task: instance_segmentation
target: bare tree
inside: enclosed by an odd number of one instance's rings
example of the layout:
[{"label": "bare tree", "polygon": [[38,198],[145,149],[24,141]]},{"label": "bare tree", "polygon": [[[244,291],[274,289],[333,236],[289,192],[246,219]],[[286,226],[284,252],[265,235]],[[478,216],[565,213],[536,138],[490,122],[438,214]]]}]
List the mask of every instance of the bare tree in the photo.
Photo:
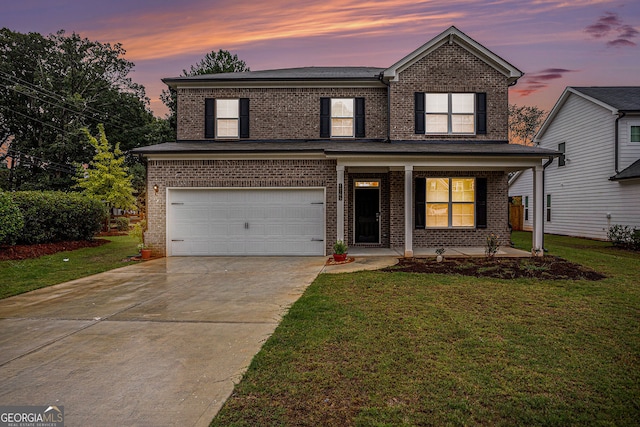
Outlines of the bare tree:
[{"label": "bare tree", "polygon": [[535,106],[518,106],[510,103],[508,111],[509,141],[511,143],[531,146],[533,143],[533,139],[543,122],[548,112]]}]

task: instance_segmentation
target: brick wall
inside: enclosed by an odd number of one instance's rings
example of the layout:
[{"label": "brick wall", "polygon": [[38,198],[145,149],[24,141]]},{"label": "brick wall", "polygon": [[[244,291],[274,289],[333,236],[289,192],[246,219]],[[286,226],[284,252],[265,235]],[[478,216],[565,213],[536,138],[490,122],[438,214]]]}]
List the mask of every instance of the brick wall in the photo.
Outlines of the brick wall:
[{"label": "brick wall", "polygon": [[429,55],[421,59],[399,74],[399,82],[391,82],[391,140],[464,139],[469,139],[469,135],[451,136],[415,134],[414,111],[414,92],[436,92],[447,93],[466,92],[470,93],[487,92],[487,134],[470,137],[479,140],[507,140],[508,100],[508,86],[506,77],[487,64],[458,45],[444,44]]},{"label": "brick wall", "polygon": [[385,139],[387,130],[386,120],[387,102],[387,87],[379,88],[257,88],[235,89],[210,88],[204,89],[178,89],[177,140],[204,140],[204,106],[206,98],[250,98],[250,139],[320,139],[320,97],[364,97],[366,114],[365,127],[365,138],[370,139]]},{"label": "brick wall", "polygon": [[[452,177],[487,177],[487,219],[488,223],[486,229],[417,229],[413,227],[413,247],[485,246],[487,236],[492,233],[501,237],[502,244],[508,243],[508,195],[507,174],[500,172],[475,172],[463,171],[433,172],[413,171],[413,178]],[[390,198],[390,221],[391,247],[404,248],[404,172],[390,172],[391,189]]]},{"label": "brick wall", "polygon": [[[152,246],[154,255],[164,256],[166,252],[166,187],[251,187],[255,188],[278,187],[326,187],[326,219],[327,253],[332,253],[332,248],[337,231],[335,227],[336,209],[336,162],[332,160],[149,160],[148,165],[147,195],[148,229],[145,235],[145,241]],[[153,185],[158,185],[159,191],[155,194]]]}]

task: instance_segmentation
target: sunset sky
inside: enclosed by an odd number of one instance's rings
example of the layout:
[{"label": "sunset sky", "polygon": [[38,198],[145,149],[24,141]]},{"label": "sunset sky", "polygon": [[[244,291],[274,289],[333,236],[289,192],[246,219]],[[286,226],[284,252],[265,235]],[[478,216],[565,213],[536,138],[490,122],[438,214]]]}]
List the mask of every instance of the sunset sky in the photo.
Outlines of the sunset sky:
[{"label": "sunset sky", "polygon": [[526,73],[510,91],[510,102],[520,105],[535,105],[549,111],[566,86],[585,86],[640,85],[640,0],[490,0],[482,1],[460,0],[297,0],[268,0],[260,2],[245,0],[23,0],[0,5],[0,26],[16,31],[49,34],[61,29],[104,43],[121,43],[126,50],[126,58],[136,64],[133,80],[145,86],[154,112],[161,117],[167,112],[158,97],[164,86],[160,78],[177,76],[212,50],[226,49],[236,54],[253,70],[310,66],[365,66],[388,67],[453,24],[471,37]]}]

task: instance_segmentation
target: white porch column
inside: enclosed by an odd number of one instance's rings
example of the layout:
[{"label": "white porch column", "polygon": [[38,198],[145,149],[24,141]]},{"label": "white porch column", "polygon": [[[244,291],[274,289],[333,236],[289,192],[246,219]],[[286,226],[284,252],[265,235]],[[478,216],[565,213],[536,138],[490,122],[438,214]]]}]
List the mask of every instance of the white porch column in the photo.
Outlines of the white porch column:
[{"label": "white porch column", "polygon": [[533,170],[533,177],[534,175],[533,184],[534,208],[532,240],[532,248],[536,256],[543,256],[543,232],[544,210],[544,199],[543,176],[544,169],[542,165],[537,165]]},{"label": "white porch column", "polygon": [[344,241],[344,225],[345,211],[344,196],[345,192],[344,187],[344,178],[345,166],[341,165],[336,165],[337,175],[337,193],[336,222],[337,231],[336,240],[340,240]]},{"label": "white porch column", "polygon": [[404,257],[413,257],[413,238],[412,240],[413,232],[413,165],[409,166],[405,166],[405,188],[404,201],[405,207],[404,211],[405,223],[405,244]]}]

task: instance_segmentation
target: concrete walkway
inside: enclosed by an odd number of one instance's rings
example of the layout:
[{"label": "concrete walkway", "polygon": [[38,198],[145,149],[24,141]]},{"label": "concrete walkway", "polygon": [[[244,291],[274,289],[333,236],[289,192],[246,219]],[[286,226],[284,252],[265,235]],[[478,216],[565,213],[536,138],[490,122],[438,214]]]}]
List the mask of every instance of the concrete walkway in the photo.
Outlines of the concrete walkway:
[{"label": "concrete walkway", "polygon": [[273,258],[168,258],[151,261],[28,293],[0,301],[0,405],[64,405],[66,426],[208,426],[263,343],[274,331],[286,309],[295,302],[323,268],[327,257]]}]

